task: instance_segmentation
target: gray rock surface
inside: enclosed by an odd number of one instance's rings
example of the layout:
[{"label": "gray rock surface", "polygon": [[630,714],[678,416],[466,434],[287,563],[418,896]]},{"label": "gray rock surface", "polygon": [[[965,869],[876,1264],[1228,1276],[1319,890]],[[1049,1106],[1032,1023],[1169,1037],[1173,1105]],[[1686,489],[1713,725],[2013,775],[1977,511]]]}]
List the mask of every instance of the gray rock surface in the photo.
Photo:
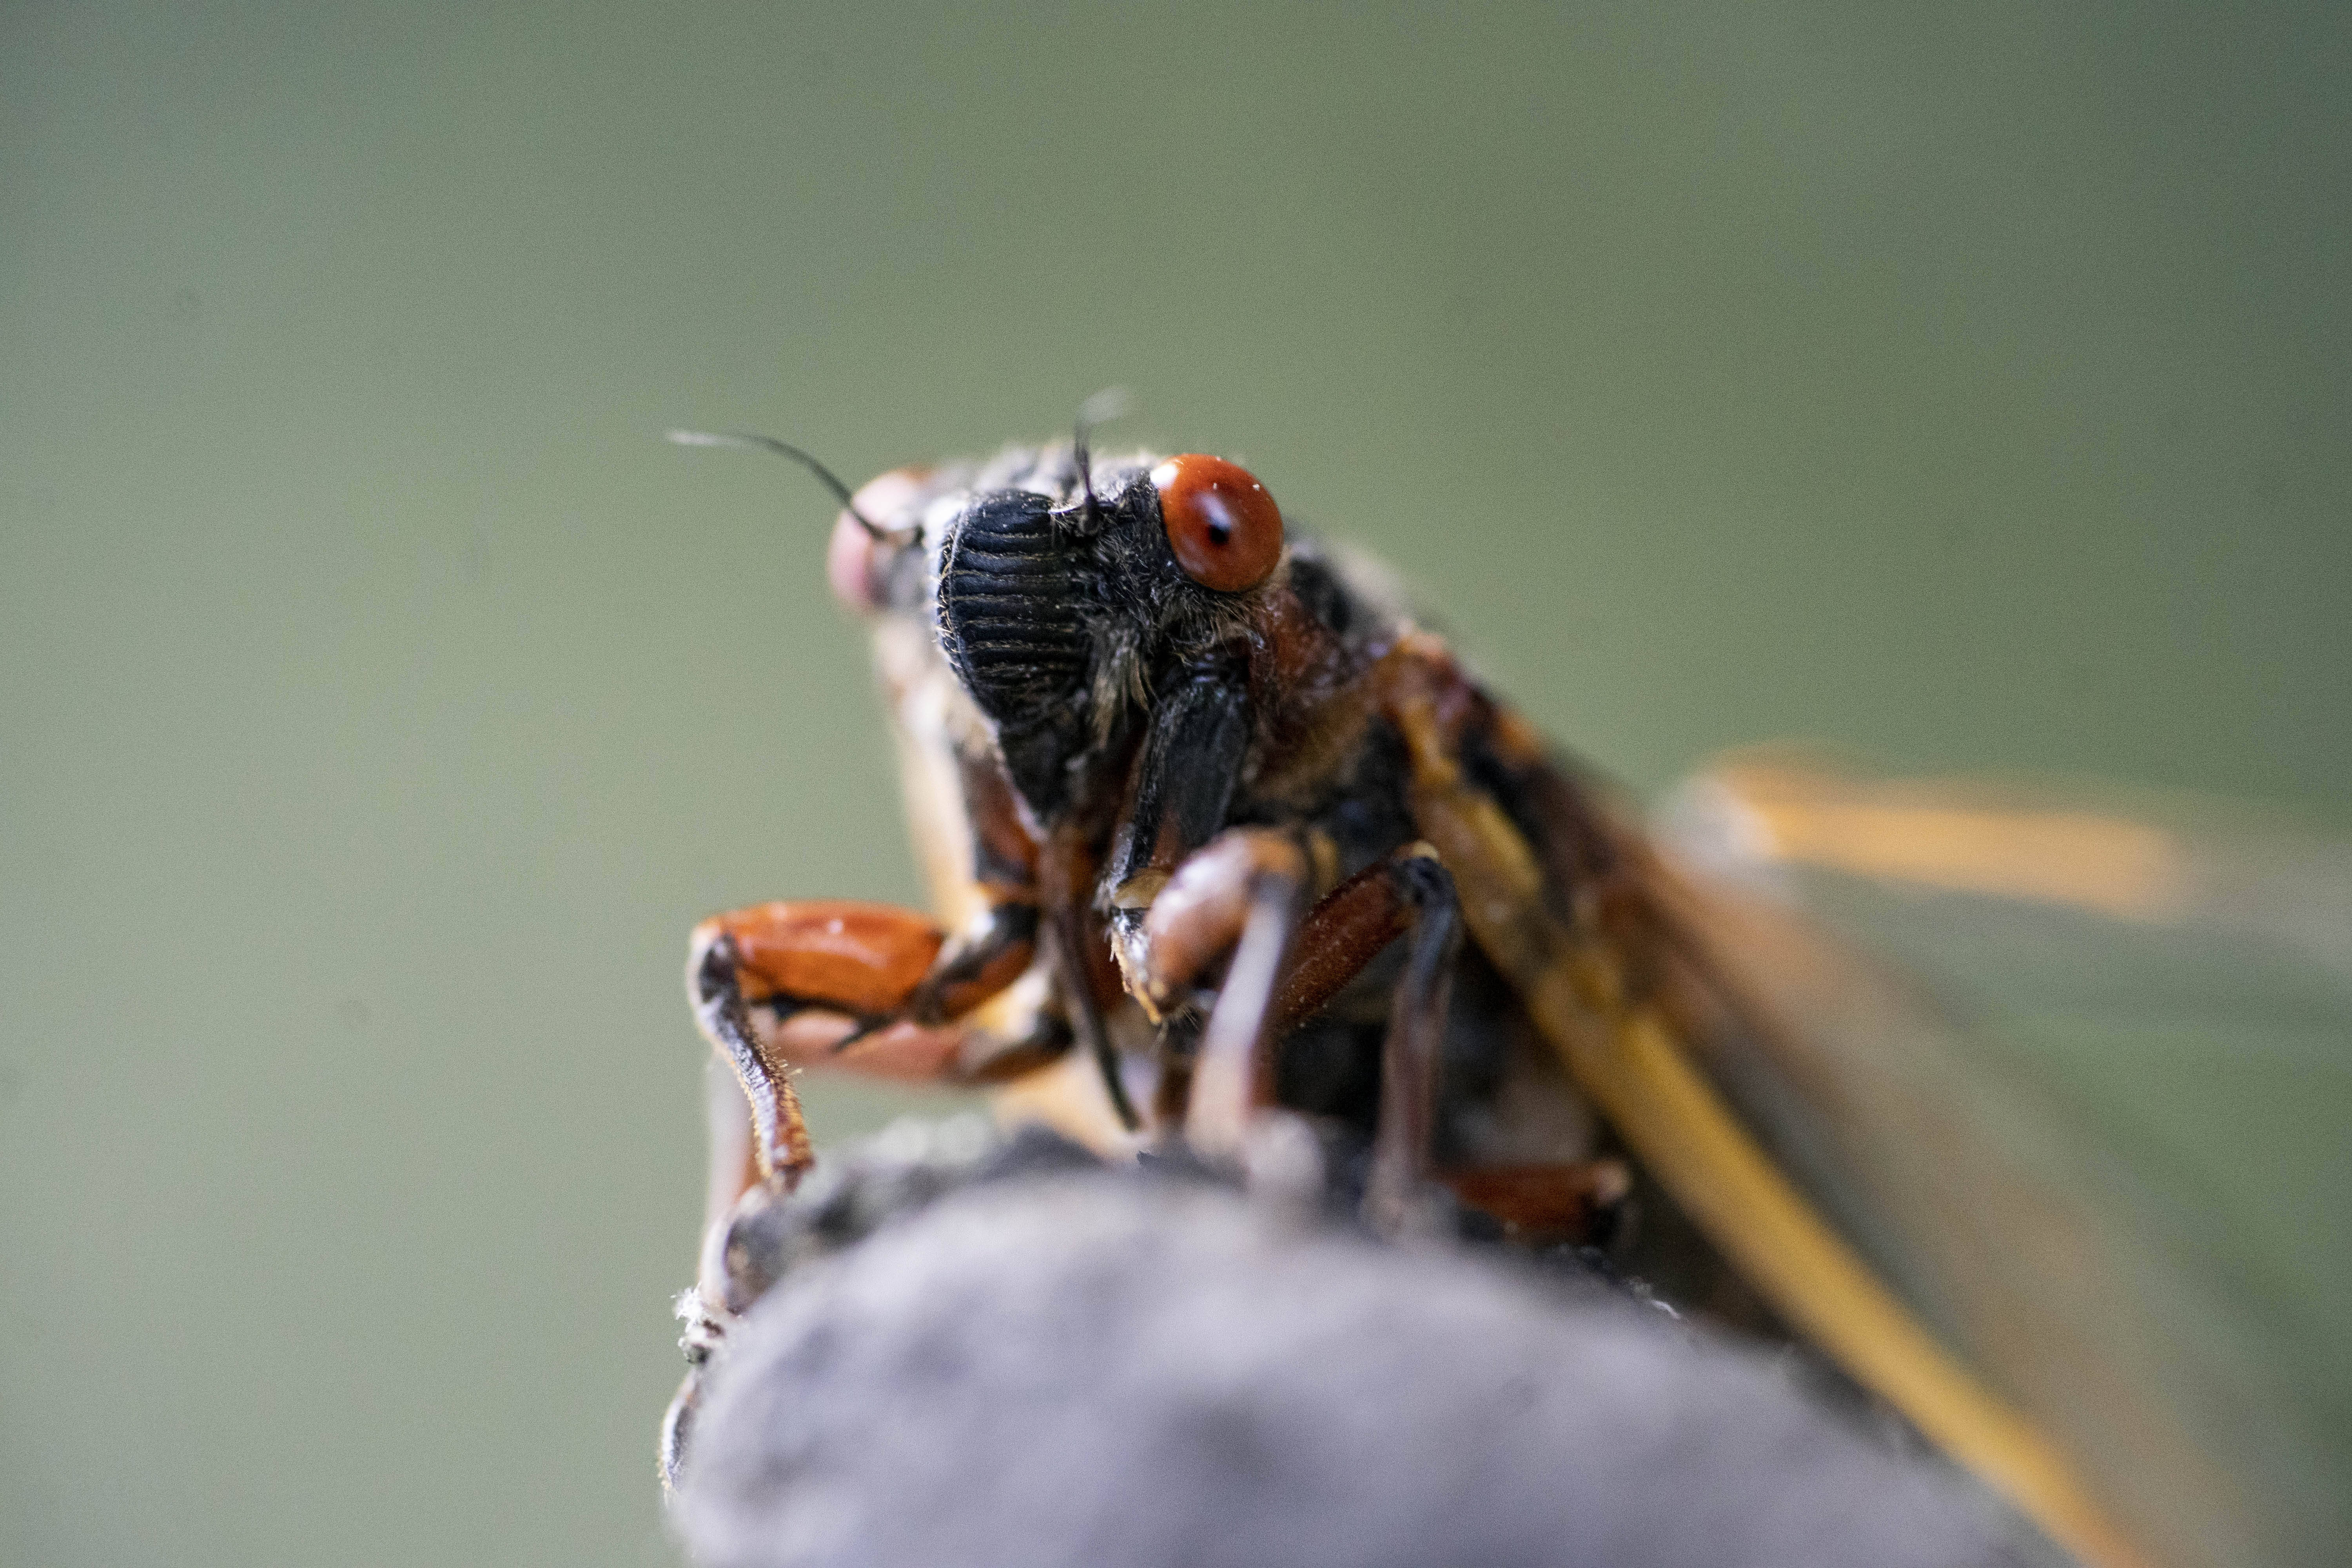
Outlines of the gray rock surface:
[{"label": "gray rock surface", "polygon": [[1591,1564],[1597,1568],[1901,1568],[2053,1561],[2047,1546],[1949,1467],[1895,1447],[1808,1396],[1779,1362],[1703,1334],[1596,1282],[1553,1279],[1449,1247],[1390,1247],[1279,1213],[1211,1183],[1092,1171],[1024,1177],[953,1192],[788,1275],[752,1307],[711,1367],[674,1516],[692,1554],[713,1568],[1289,1564]]}]

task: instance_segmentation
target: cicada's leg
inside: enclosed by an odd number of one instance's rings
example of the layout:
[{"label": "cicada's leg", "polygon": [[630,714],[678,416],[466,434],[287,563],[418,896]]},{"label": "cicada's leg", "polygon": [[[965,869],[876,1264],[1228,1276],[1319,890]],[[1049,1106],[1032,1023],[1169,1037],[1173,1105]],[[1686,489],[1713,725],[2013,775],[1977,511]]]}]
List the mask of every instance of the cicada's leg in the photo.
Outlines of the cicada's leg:
[{"label": "cicada's leg", "polygon": [[1051,1041],[1002,1042],[958,1018],[1007,986],[1028,968],[1034,952],[1034,907],[999,905],[981,929],[955,944],[929,920],[908,910],[845,900],[766,903],[705,920],[693,933],[688,983],[701,1030],[733,1068],[751,1106],[752,1154],[760,1177],[792,1184],[813,1161],[809,1137],[790,1075],[795,1064],[823,1063],[866,1074],[912,1081],[988,1082],[1036,1065],[1051,1053]]},{"label": "cicada's leg", "polygon": [[680,1342],[689,1366],[662,1419],[658,1445],[659,1473],[666,1496],[674,1496],[700,1394],[704,1365],[723,1337],[725,1297],[721,1252],[729,1215],[737,1201],[761,1179],[751,1127],[745,1114],[745,1096],[727,1065],[714,1058],[707,1063],[705,1100],[709,1138],[709,1159],[702,1247],[695,1287],[678,1300],[678,1310],[685,1326]]},{"label": "cicada's leg", "polygon": [[[1232,885],[1231,862],[1247,858],[1258,861],[1231,963],[1199,1055],[1193,1121],[1195,1142],[1230,1141],[1253,1109],[1271,1100],[1271,1054],[1265,1046],[1320,1009],[1402,933],[1409,941],[1404,969],[1396,987],[1383,1047],[1381,1090],[1365,1213],[1377,1227],[1392,1232],[1406,1226],[1430,1175],[1447,1003],[1462,928],[1452,879],[1425,845],[1413,845],[1339,886],[1297,920],[1297,849],[1286,865],[1270,844],[1286,842],[1263,832],[1248,837],[1230,834],[1179,871],[1163,898],[1180,894],[1165,917],[1157,904],[1147,924],[1153,957],[1196,965],[1211,941],[1232,928],[1234,900],[1190,888],[1193,865],[1206,861],[1199,880]],[[1229,842],[1235,847],[1218,861],[1208,858]]]},{"label": "cicada's leg", "polygon": [[705,1103],[709,1153],[704,1224],[706,1229],[728,1213],[743,1193],[761,1179],[752,1127],[746,1112],[746,1096],[730,1064],[715,1055],[705,1062]]},{"label": "cicada's leg", "polygon": [[1218,950],[1230,947],[1233,956],[1191,1064],[1176,1063],[1181,1093],[1170,1095],[1159,1108],[1167,1126],[1182,1126],[1194,1147],[1221,1155],[1233,1153],[1253,1110],[1269,1099],[1267,1038],[1286,959],[1292,949],[1306,889],[1307,858],[1287,837],[1265,830],[1244,829],[1224,835],[1180,868],[1145,921],[1143,952],[1154,970],[1146,981],[1159,998],[1171,999]]},{"label": "cicada's leg", "polygon": [[657,1439],[657,1471],[666,1499],[674,1499],[691,1435],[692,1424],[698,1408],[702,1369],[698,1363],[686,1374],[663,1415]]},{"label": "cicada's leg", "polygon": [[1633,1188],[1633,1176],[1622,1159],[1608,1156],[1584,1161],[1440,1169],[1435,1175],[1463,1204],[1503,1225],[1508,1233],[1529,1242],[1593,1245],[1606,1250]]},{"label": "cicada's leg", "polygon": [[[1226,952],[1234,953],[1196,1058],[1162,1070],[1161,1124],[1184,1126],[1186,1141],[1203,1152],[1232,1156],[1252,1115],[1274,1101],[1274,1053],[1266,1047],[1316,1015],[1395,940],[1412,932],[1405,970],[1392,1002],[1368,1209],[1375,1222],[1391,1230],[1411,1224],[1413,1196],[1434,1182],[1517,1234],[1538,1238],[1587,1240],[1625,1198],[1631,1179],[1616,1159],[1500,1166],[1438,1166],[1433,1153],[1448,984],[1459,949],[1462,923],[1450,876],[1426,844],[1414,844],[1339,884],[1290,927],[1285,918],[1289,889],[1312,858],[1294,839],[1263,828],[1226,832],[1179,868],[1142,922],[1136,974],[1154,1006],[1169,1009]],[[1265,964],[1248,958],[1253,929],[1284,937],[1278,981],[1268,994],[1250,976]]]},{"label": "cicada's leg", "polygon": [[[1320,1010],[1397,935],[1411,932],[1405,972],[1393,996],[1382,1066],[1382,1090],[1367,1210],[1376,1224],[1392,1230],[1410,1221],[1412,1197],[1433,1181],[1450,1189],[1457,1199],[1527,1238],[1588,1240],[1630,1193],[1631,1176],[1615,1158],[1506,1166],[1439,1166],[1434,1159],[1448,986],[1458,958],[1464,927],[1453,879],[1427,844],[1415,844],[1342,884],[1307,913],[1294,940],[1263,1037],[1276,1040]],[[1251,1104],[1272,1100],[1271,1054],[1260,1052]]]},{"label": "cicada's leg", "polygon": [[1039,921],[1038,909],[1028,902],[1001,901],[990,905],[974,927],[948,939],[918,984],[896,1009],[897,1016],[919,1025],[934,1026],[954,1019],[996,994],[1028,967],[1034,954]]},{"label": "cicada's leg", "polygon": [[1462,926],[1454,880],[1433,853],[1423,851],[1392,861],[1391,882],[1410,913],[1411,931],[1404,971],[1396,986],[1383,1050],[1380,1102],[1370,1178],[1364,1202],[1366,1215],[1377,1229],[1391,1233],[1408,1227],[1429,1177],[1446,1016],[1454,962],[1459,952]]},{"label": "cicada's leg", "polygon": [[[1164,687],[1132,771],[1127,798],[1106,856],[1094,868],[1083,900],[1106,914],[1101,926],[1121,984],[1158,1017],[1140,967],[1143,917],[1180,866],[1203,847],[1223,822],[1245,758],[1251,731],[1246,670],[1228,658],[1213,658],[1179,673]],[[1162,1035],[1160,1075],[1152,1107],[1155,1122],[1163,1129],[1182,1124],[1192,1091],[1192,1063],[1179,1037],[1193,1025],[1188,1018]],[[1140,1123],[1126,1096],[1108,1039],[1091,1001],[1081,994],[1076,1010],[1102,1069],[1105,1086],[1123,1124],[1132,1132]],[[1073,974],[1084,974],[1087,960],[1079,955],[1080,890],[1059,904],[1065,930],[1059,933]],[[1255,870],[1241,867],[1242,879],[1234,888],[1244,901]],[[1067,862],[1072,858],[1049,845],[1048,858]],[[1226,943],[1240,935],[1237,922]]]},{"label": "cicada's leg", "polygon": [[[1397,1010],[1407,1057],[1426,1056],[1427,1069],[1404,1068],[1423,1103],[1410,1117],[1425,1146],[1444,1012],[1444,973],[1456,942],[1450,881],[1423,846],[1412,847],[1335,887],[1302,916],[1298,911],[1315,856],[1296,838],[1265,828],[1227,831],[1177,868],[1141,922],[1131,977],[1151,1005],[1171,1008],[1219,957],[1233,953],[1200,1045],[1185,1120],[1188,1140],[1209,1152],[1231,1152],[1252,1112],[1273,1099],[1271,1040],[1279,1039],[1323,1007],[1402,933],[1420,932]],[[1415,1173],[1426,1169],[1426,1147],[1407,1163]]]}]

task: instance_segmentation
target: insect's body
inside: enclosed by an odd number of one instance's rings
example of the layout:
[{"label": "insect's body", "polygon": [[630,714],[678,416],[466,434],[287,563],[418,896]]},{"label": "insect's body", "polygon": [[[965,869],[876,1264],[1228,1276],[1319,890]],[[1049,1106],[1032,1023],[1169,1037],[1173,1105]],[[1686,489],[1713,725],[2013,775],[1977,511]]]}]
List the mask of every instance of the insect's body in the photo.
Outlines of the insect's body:
[{"label": "insect's body", "polygon": [[[1143,911],[1173,869],[1134,841],[1134,804],[1154,705],[1224,703],[1202,754],[1181,759],[1161,808],[1181,819],[1166,831],[1195,848],[1229,827],[1257,827],[1297,837],[1312,864],[1310,896],[1319,896],[1422,839],[1406,800],[1405,745],[1380,710],[1372,673],[1412,627],[1378,571],[1294,535],[1280,570],[1243,605],[1186,623],[1160,647],[1111,642],[1102,664],[1116,673],[1086,691],[1095,752],[1081,763],[1060,824],[1092,879],[1039,890],[1045,901],[1066,890],[1074,908],[1046,910],[1046,922],[1077,921],[1087,953],[1118,963],[1143,946]],[[1024,837],[1033,857],[1055,833],[998,784],[990,725],[935,635],[927,604],[915,599],[877,621],[877,656],[912,773],[912,806],[939,906],[961,921],[989,901],[972,869],[989,867],[979,837]],[[1601,1154],[1601,1132],[1517,1000],[1473,946],[1455,973],[1433,1155],[1446,1174],[1555,1165],[1565,1178]],[[1371,1139],[1390,1000],[1405,952],[1390,944],[1313,1016],[1273,1046],[1274,1101]],[[1166,1072],[1184,1072],[1202,1021],[1197,1005],[1153,1016],[1106,963],[1095,963],[1094,998],[1132,1097],[1144,1103]],[[916,494],[956,495],[1031,486],[1064,504],[1077,482],[1067,455],[1010,451],[980,471],[929,474]],[[1103,469],[1107,489],[1150,462]],[[1068,995],[1045,1002],[1068,1012]]]},{"label": "insect's body", "polygon": [[[1441,658],[1376,567],[1293,532],[1272,573],[1244,594],[1210,598],[1136,542],[1165,531],[1155,518],[1116,542],[1111,570],[1081,571],[1023,542],[1084,501],[1070,449],[1011,449],[983,466],[889,477],[869,489],[866,510],[887,530],[920,526],[922,543],[862,563],[880,669],[907,763],[911,807],[937,904],[957,925],[982,924],[1002,905],[1034,899],[1045,931],[1073,931],[1088,995],[1074,995],[1060,948],[1040,943],[1034,981],[988,1015],[994,1040],[1078,1039],[1097,1021],[1132,1102],[1151,1109],[1163,1134],[1178,1122],[1214,986],[1203,984],[1158,1007],[1143,979],[1153,935],[1144,917],[1183,858],[1231,828],[1277,834],[1300,848],[1304,904],[1392,859],[1423,838],[1411,805],[1408,748],[1384,707],[1379,672],[1409,642],[1414,658]],[[1427,1170],[1500,1223],[1553,1240],[1650,1243],[1628,1266],[1683,1279],[1694,1261],[1688,1235],[1654,1194],[1640,1227],[1618,1226],[1624,1178],[1612,1142],[1506,981],[1474,943],[1454,956],[1426,1151]],[[1264,1096],[1349,1142],[1370,1147],[1379,1119],[1382,1049],[1406,946],[1382,938],[1333,995],[1266,1044]],[[1498,757],[1498,736],[1526,751],[1526,729],[1455,671],[1466,764],[1495,784],[1545,863],[1559,871],[1562,907],[1637,896],[1616,870],[1615,831],[1598,799],[1534,756]],[[1156,459],[1102,465],[1097,480],[1112,514]],[[845,1060],[892,1043],[886,1030],[849,1047]]]},{"label": "insect's body", "polygon": [[[1921,1159],[1948,1085],[1937,1037],[1887,1034],[1875,978],[1782,920],[1685,885],[1605,791],[1559,761],[1412,620],[1378,569],[1294,534],[1248,473],[1198,455],[1089,466],[1080,449],[1014,447],[982,464],[896,471],[867,484],[837,525],[828,565],[836,595],[870,618],[920,854],[945,930],[905,910],[814,903],[760,905],[703,922],[688,972],[700,1022],[751,1095],[752,1138],[720,1153],[718,1202],[756,1182],[788,1187],[812,1161],[789,1077],[802,1064],[967,1084],[1013,1082],[1059,1061],[1097,1132],[1239,1155],[1252,1123],[1281,1110],[1321,1131],[1332,1183],[1391,1231],[1481,1214],[1501,1233],[1601,1247],[1677,1301],[1813,1344],[2090,1561],[2139,1562],[2054,1447],[2009,1403],[2020,1394],[2100,1458],[2102,1486],[2146,1485],[2135,1520],[2189,1541],[2227,1485],[2131,1360],[2145,1345],[2085,1326],[2110,1313],[2004,1268],[2017,1215],[2056,1235],[2092,1237],[2093,1222],[1969,1143]],[[1922,1326],[1923,1315],[1998,1375],[1996,1394]]]}]

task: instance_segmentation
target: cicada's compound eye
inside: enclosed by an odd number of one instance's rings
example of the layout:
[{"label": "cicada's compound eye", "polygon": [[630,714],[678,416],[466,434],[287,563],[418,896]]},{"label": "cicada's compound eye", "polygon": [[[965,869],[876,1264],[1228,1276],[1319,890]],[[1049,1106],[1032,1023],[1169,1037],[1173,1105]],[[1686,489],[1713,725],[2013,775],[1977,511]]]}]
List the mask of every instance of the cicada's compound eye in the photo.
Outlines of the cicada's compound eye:
[{"label": "cicada's compound eye", "polygon": [[1180,565],[1195,583],[1222,593],[1241,593],[1264,582],[1279,562],[1283,546],[1283,521],[1276,502],[1255,478],[1236,464],[1209,455],[1183,454],[1164,460],[1150,471],[1170,544]]}]

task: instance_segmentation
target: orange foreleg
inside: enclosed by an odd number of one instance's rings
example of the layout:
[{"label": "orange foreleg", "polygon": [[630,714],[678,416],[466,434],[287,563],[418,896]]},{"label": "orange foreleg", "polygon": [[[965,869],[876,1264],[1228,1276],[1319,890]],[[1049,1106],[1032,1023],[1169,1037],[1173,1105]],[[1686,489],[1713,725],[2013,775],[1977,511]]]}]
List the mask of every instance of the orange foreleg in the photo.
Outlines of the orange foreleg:
[{"label": "orange foreleg", "polygon": [[1031,965],[1033,921],[1002,910],[987,938],[958,945],[929,919],[897,907],[845,900],[767,902],[710,918],[695,928],[687,980],[703,1033],[733,1068],[750,1102],[753,1153],[761,1176],[793,1183],[814,1160],[804,1120],[790,1078],[800,1066],[826,1066],[906,1081],[968,1081],[1034,1064],[1034,1053],[991,1051],[980,1032],[955,1020],[1007,986]]}]

